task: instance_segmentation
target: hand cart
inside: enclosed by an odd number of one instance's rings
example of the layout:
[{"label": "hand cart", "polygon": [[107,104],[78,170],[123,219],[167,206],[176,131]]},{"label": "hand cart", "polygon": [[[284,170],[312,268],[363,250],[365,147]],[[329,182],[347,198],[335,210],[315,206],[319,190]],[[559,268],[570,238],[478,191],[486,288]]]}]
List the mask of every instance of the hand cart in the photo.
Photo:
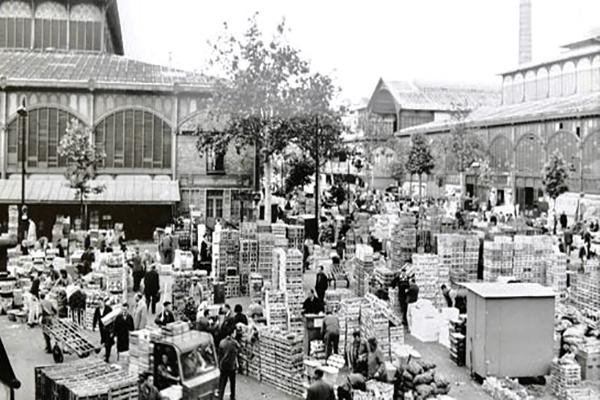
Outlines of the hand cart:
[{"label": "hand cart", "polygon": [[63,353],[68,354],[75,353],[78,357],[83,358],[87,357],[93,352],[98,353],[101,348],[100,344],[91,342],[83,333],[81,327],[77,325],[74,321],[68,318],[55,318],[48,324],[42,324],[42,329],[50,338],[55,340],[55,344],[53,353],[55,362],[62,362],[63,358]]}]

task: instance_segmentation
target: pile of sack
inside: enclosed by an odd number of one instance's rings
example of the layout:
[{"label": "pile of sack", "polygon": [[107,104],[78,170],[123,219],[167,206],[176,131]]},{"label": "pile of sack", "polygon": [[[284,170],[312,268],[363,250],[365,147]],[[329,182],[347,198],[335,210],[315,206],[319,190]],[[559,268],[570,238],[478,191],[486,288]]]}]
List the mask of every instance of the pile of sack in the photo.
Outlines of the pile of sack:
[{"label": "pile of sack", "polygon": [[400,375],[401,386],[404,392],[412,392],[415,400],[422,400],[434,398],[438,395],[445,395],[449,393],[450,389],[450,382],[441,374],[437,371],[435,363],[430,363],[420,360],[412,360],[404,367],[402,371],[398,371]]}]

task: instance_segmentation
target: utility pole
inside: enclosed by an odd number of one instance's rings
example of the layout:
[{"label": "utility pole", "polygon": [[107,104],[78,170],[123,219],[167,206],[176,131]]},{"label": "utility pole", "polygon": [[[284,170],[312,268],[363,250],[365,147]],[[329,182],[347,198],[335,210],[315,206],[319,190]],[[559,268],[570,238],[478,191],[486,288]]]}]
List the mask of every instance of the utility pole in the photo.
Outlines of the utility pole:
[{"label": "utility pole", "polygon": [[319,192],[320,164],[319,149],[319,124],[318,113],[315,117],[315,156],[316,168],[315,191],[315,212],[317,241],[318,243],[319,231],[320,214],[319,209]]},{"label": "utility pole", "polygon": [[22,160],[21,183],[21,209],[23,210],[25,203],[25,185],[26,163],[26,120],[28,113],[25,103],[25,99],[23,97],[22,102],[17,111],[21,121],[21,156]]}]

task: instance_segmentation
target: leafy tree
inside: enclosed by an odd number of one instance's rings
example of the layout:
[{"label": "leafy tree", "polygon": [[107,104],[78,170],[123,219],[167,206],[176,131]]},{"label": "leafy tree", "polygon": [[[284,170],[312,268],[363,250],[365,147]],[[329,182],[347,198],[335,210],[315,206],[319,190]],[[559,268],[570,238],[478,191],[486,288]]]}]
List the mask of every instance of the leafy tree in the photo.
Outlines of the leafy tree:
[{"label": "leafy tree", "polygon": [[306,158],[292,158],[289,162],[289,171],[285,179],[285,194],[291,194],[295,189],[303,187],[311,182],[311,178],[315,172],[315,164]]},{"label": "leafy tree", "polygon": [[390,173],[392,178],[396,181],[398,186],[402,186],[404,182],[407,170],[406,169],[406,163],[400,160],[394,160],[390,166]]},{"label": "leafy tree", "polygon": [[550,157],[543,169],[542,174],[542,182],[544,186],[545,193],[552,199],[554,203],[553,207],[555,213],[556,201],[557,197],[569,190],[567,183],[567,180],[569,176],[568,167],[560,151],[557,149]]},{"label": "leafy tree", "polygon": [[418,175],[419,179],[419,201],[421,201],[422,195],[421,191],[422,175],[424,174],[429,175],[435,166],[435,161],[431,153],[430,147],[424,135],[420,133],[417,133],[411,136],[411,147],[408,155],[406,167],[407,171],[412,175]]},{"label": "leafy tree", "polygon": [[475,162],[479,162],[483,160],[486,153],[484,143],[475,136],[467,127],[466,120],[472,110],[467,106],[456,106],[451,115],[453,122],[450,132],[448,147],[450,153],[454,158],[456,170],[460,175],[461,194],[465,186],[465,173],[470,166]]},{"label": "leafy tree", "polygon": [[70,188],[76,189],[76,196],[79,200],[80,204],[80,213],[84,227],[87,220],[87,212],[85,201],[91,194],[97,194],[103,192],[106,186],[102,185],[92,185],[91,183],[97,175],[98,168],[101,167],[106,157],[105,152],[93,145],[91,139],[93,130],[74,119],[67,126],[66,133],[61,139],[59,146],[58,153],[60,157],[66,158],[67,162],[67,168],[64,175],[68,179]]},{"label": "leafy tree", "polygon": [[[299,51],[287,43],[285,19],[279,23],[271,39],[266,39],[259,28],[256,13],[249,21],[249,26],[244,35],[238,38],[230,32],[225,24],[223,34],[211,45],[214,52],[208,66],[222,72],[222,77],[214,82],[214,94],[209,103],[209,114],[220,129],[198,129],[197,147],[200,152],[209,149],[224,151],[232,142],[238,150],[246,146],[256,146],[264,167],[265,181],[265,219],[270,220],[272,157],[281,153],[288,144],[294,142],[308,146],[307,137],[316,132],[321,136],[326,134],[328,122],[318,121],[316,116],[329,111],[329,104],[335,93],[331,79],[325,75],[311,72],[309,63],[301,55]],[[328,139],[320,137],[321,145],[327,145]]]}]

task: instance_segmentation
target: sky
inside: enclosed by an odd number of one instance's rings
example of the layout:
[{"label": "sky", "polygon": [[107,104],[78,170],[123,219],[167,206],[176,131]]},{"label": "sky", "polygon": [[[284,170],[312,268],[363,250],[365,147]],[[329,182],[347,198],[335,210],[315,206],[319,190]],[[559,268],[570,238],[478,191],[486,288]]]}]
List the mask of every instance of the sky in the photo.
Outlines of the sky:
[{"label": "sky", "polygon": [[[217,39],[225,21],[233,32],[243,33],[248,25],[248,18],[258,11],[261,29],[269,37],[284,16],[291,31],[288,35],[289,41],[310,62],[313,70],[330,75],[345,97],[354,101],[370,97],[380,77],[392,80],[418,80],[464,82],[499,82],[498,74],[518,65],[518,44],[519,0],[371,0],[367,1],[339,0],[218,0],[118,0],[126,57],[181,69],[203,71],[210,56],[209,41]],[[533,0],[533,60],[542,60],[559,53],[561,45],[578,40],[593,28],[600,26],[600,0]]]}]

